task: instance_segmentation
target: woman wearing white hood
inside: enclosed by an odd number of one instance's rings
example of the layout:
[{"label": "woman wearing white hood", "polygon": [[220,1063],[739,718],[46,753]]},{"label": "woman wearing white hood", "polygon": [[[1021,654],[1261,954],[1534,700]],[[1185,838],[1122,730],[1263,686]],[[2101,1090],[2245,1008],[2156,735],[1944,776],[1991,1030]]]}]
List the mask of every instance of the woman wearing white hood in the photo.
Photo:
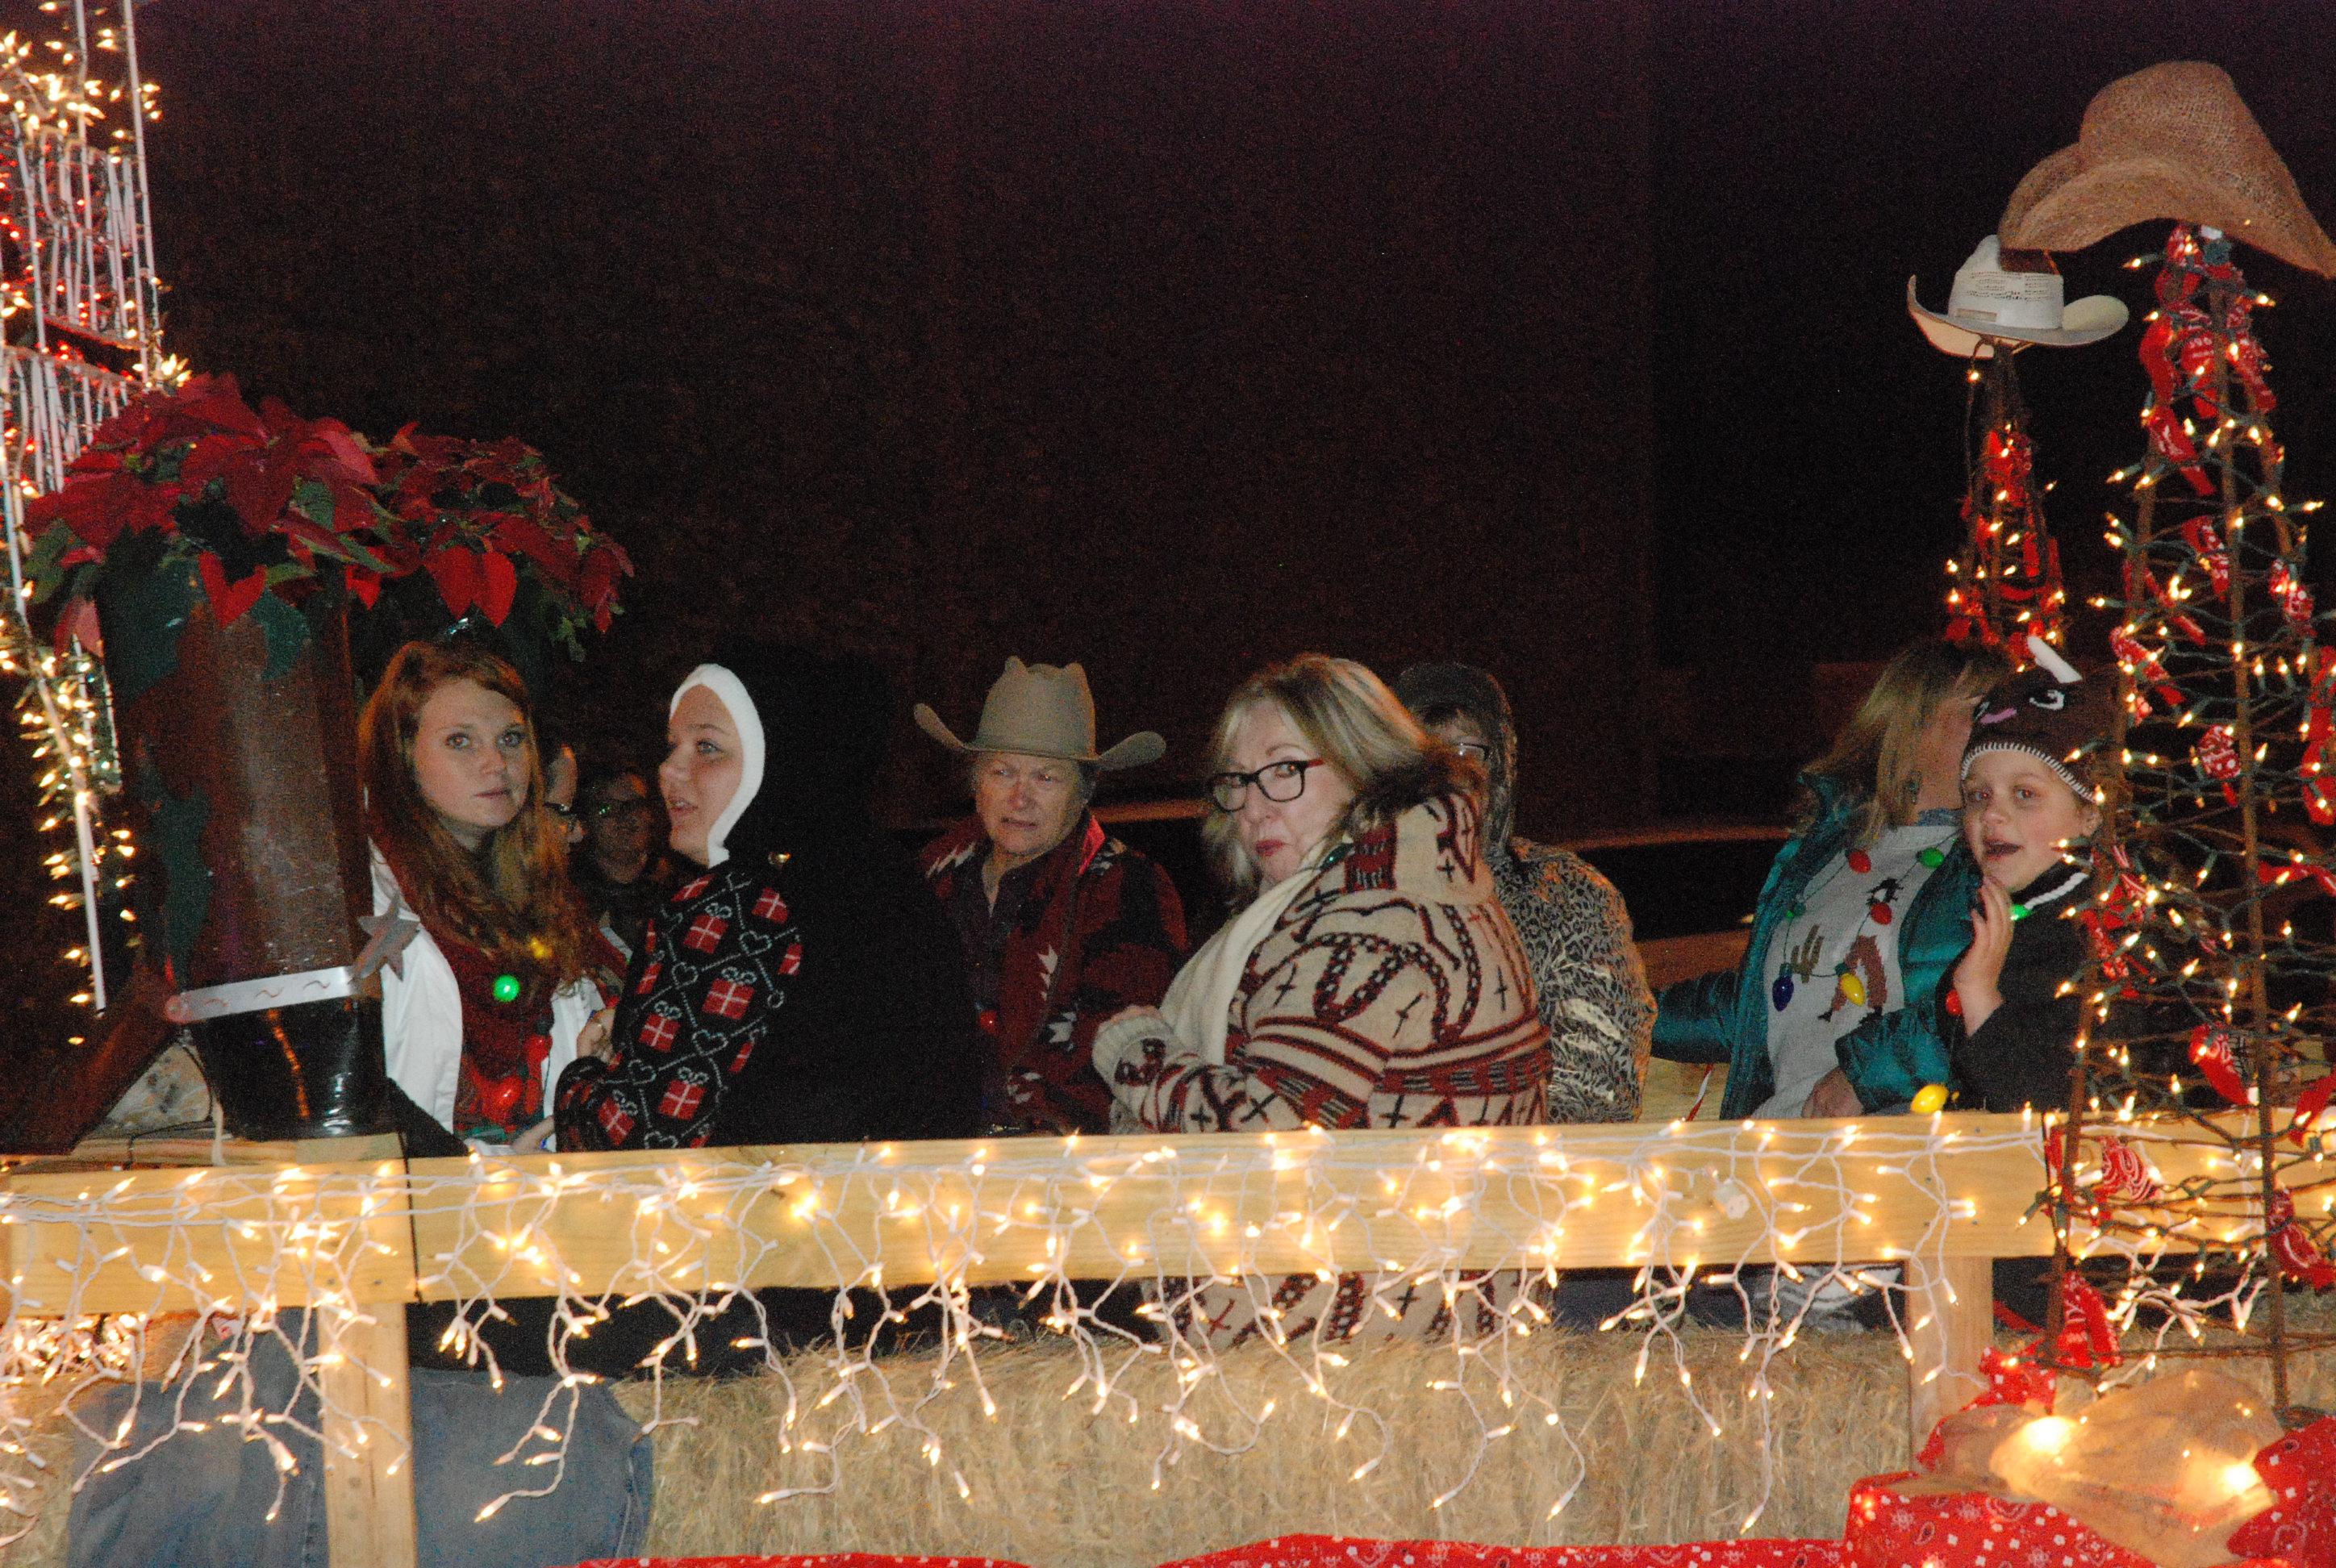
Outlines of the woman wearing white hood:
[{"label": "woman wearing white hood", "polygon": [[683,681],[670,706],[667,755],[658,773],[676,852],[702,866],[654,916],[604,1042],[596,1031],[557,1088],[556,1111],[561,1148],[627,1148],[938,1138],[977,1134],[987,1058],[955,935],[907,856],[871,819],[870,800],[891,714],[883,677],[866,662],[742,641],[725,646]]}]

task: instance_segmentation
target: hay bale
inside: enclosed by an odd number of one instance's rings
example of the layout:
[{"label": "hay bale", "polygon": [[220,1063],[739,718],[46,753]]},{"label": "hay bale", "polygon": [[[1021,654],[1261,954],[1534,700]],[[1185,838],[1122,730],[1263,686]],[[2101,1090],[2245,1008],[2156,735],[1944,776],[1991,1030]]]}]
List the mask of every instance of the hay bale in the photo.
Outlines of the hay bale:
[{"label": "hay bale", "polygon": [[[1715,1437],[1659,1353],[1642,1387],[1634,1382],[1635,1343],[1614,1337],[1546,1333],[1516,1349],[1514,1383],[1548,1396],[1562,1424],[1523,1412],[1507,1436],[1484,1443],[1480,1429],[1507,1423],[1488,1376],[1472,1386],[1483,1421],[1458,1391],[1428,1388],[1453,1376],[1451,1349],[1401,1342],[1372,1344],[1339,1377],[1338,1395],[1385,1420],[1384,1459],[1360,1482],[1351,1476],[1383,1442],[1368,1416],[1338,1437],[1343,1414],[1309,1394],[1290,1363],[1261,1348],[1221,1356],[1217,1388],[1192,1412],[1212,1437],[1239,1432],[1232,1407],[1277,1407],[1247,1452],[1224,1456],[1189,1445],[1153,1489],[1153,1466],[1175,1438],[1161,1411],[1175,1384],[1163,1358],[1147,1358],[1119,1381],[1138,1409],[1090,1420],[1087,1399],[1064,1400],[1081,1368],[1069,1346],[1043,1342],[984,1351],[980,1373],[998,1411],[991,1421],[967,1378],[921,1411],[943,1459],[930,1462],[924,1436],[903,1424],[836,1445],[833,1492],[757,1505],[759,1495],[815,1481],[822,1456],[779,1447],[787,1392],[776,1377],[665,1389],[666,1426],[657,1432],[658,1497],[648,1547],[659,1555],[863,1550],[992,1554],[1049,1568],[1134,1568],[1294,1531],[1532,1544],[1669,1542],[1734,1535],[1762,1497],[1761,1444],[1737,1335],[1698,1330],[1682,1342],[1689,1370],[1721,1432]],[[1774,1475],[1757,1534],[1827,1536],[1840,1533],[1851,1482],[1905,1464],[1906,1364],[1886,1336],[1809,1338],[1771,1368]],[[930,1363],[904,1357],[881,1365],[894,1397],[906,1407],[930,1387]],[[811,1357],[789,1367],[800,1408],[810,1408],[834,1386],[832,1373]],[[622,1396],[638,1417],[647,1415],[649,1390],[635,1386]],[[1554,1520],[1548,1509],[1578,1476],[1581,1489]],[[1439,1509],[1434,1500],[1466,1478],[1468,1484]]]}]

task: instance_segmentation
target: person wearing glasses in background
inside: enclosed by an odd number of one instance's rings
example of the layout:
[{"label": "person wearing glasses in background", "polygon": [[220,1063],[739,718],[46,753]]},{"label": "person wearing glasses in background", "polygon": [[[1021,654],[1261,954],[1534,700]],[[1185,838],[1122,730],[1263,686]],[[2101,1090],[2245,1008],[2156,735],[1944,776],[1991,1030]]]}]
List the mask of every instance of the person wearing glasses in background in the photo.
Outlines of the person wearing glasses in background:
[{"label": "person wearing glasses in background", "polygon": [[578,790],[581,852],[573,856],[573,879],[593,920],[629,956],[639,950],[649,919],[676,884],[675,863],[661,850],[657,810],[646,775],[635,767],[594,767]]},{"label": "person wearing glasses in background", "polygon": [[1541,1017],[1553,1042],[1548,1114],[1557,1123],[1620,1122],[1637,1118],[1650,1049],[1655,1007],[1621,896],[1609,881],[1576,854],[1512,835],[1516,772],[1516,731],[1509,699],[1494,677],[1468,664],[1437,663],[1412,666],[1398,676],[1395,691],[1428,730],[1484,767],[1487,776],[1483,840],[1495,890],[1529,956]]},{"label": "person wearing glasses in background", "polygon": [[[1204,841],[1239,911],[1179,972],[1162,1006],[1122,1011],[1096,1033],[1094,1062],[1124,1111],[1144,1128],[1162,1132],[1514,1125],[1543,1122],[1551,1056],[1524,953],[1500,902],[1479,840],[1484,769],[1426,731],[1373,672],[1352,661],[1309,653],[1258,672],[1234,693],[1214,729]],[[1438,1288],[1388,1292],[1377,1311],[1371,1280],[1355,1274],[1327,1283],[1309,1274],[1266,1283],[1206,1287],[1194,1298],[1195,1329],[1221,1345],[1270,1331],[1276,1342],[1368,1332],[1436,1335],[1452,1332],[1455,1301],[1465,1334],[1488,1331],[1514,1276],[1485,1276],[1453,1298]]]},{"label": "person wearing glasses in background", "polygon": [[1101,772],[1153,763],[1165,751],[1161,735],[1144,731],[1098,754],[1092,697],[1081,666],[1027,665],[1011,657],[989,692],[973,741],[960,742],[928,705],[918,705],[914,717],[928,735],[967,757],[975,813],[940,835],[920,857],[923,872],[959,934],[983,1027],[996,1046],[996,1076],[984,1094],[989,1125],[999,1132],[1108,1132],[1112,1096],[1090,1065],[1092,1040],[1099,1023],[1129,1004],[1159,1002],[1188,949],[1183,907],[1172,881],[1155,862],[1107,834],[1088,808]]}]

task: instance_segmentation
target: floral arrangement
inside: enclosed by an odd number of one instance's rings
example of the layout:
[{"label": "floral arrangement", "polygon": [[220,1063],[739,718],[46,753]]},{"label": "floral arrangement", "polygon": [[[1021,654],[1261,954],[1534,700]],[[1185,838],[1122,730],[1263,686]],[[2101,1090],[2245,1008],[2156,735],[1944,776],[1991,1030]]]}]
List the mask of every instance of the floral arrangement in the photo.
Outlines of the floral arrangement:
[{"label": "floral arrangement", "polygon": [[621,547],[597,531],[580,507],[556,486],[542,454],[513,438],[490,443],[423,434],[408,424],[387,446],[371,452],[379,482],[375,493],[395,522],[398,557],[427,572],[449,614],[458,618],[476,612],[499,628],[507,622],[519,598],[523,573],[542,593],[550,637],[581,657],[576,631],[586,622],[604,633],[617,610],[618,581],[634,570]]},{"label": "floral arrangement", "polygon": [[[27,501],[25,521],[37,538],[28,573],[42,601],[64,594],[59,633],[93,631],[90,605],[105,600],[131,607],[141,642],[159,631],[169,643],[198,590],[221,628],[255,614],[268,631],[270,671],[287,667],[309,637],[304,609],[335,566],[357,603],[372,609],[385,588],[425,575],[454,619],[475,614],[502,628],[525,586],[547,636],[580,657],[578,628],[608,628],[629,560],[554,483],[541,454],[514,440],[486,443],[402,432],[387,447],[375,447],[336,420],[303,420],[272,397],[253,411],[232,376],[199,376],[141,398],[99,428],[56,491]],[[150,649],[168,667],[167,646]]]}]

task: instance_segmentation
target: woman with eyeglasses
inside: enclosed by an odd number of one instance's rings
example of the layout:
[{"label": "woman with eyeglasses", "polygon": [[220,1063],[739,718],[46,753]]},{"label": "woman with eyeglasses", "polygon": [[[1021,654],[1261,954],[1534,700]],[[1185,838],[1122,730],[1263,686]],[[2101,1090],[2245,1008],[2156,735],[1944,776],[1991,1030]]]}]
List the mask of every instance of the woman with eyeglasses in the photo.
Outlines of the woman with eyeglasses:
[{"label": "woman with eyeglasses", "polygon": [[650,917],[678,881],[672,859],[659,849],[657,807],[645,774],[636,767],[595,766],[578,791],[580,852],[573,858],[574,877],[589,917],[628,956],[639,950]]},{"label": "woman with eyeglasses", "polygon": [[1924,1087],[1951,1082],[1951,1061],[1938,1010],[1943,979],[1971,941],[1971,904],[1981,879],[1961,835],[1961,757],[1979,699],[2010,672],[2006,658],[1991,648],[1928,639],[1904,649],[1888,664],[1827,753],[1801,775],[1807,803],[1797,830],[1773,863],[1753,916],[1748,949],[1740,966],[1668,986],[1659,998],[1653,1051],[1667,1059],[1729,1066],[1721,1118],[1847,1116],[1906,1108]]},{"label": "woman with eyeglasses", "polygon": [[1414,666],[1398,676],[1395,691],[1428,730],[1486,769],[1484,852],[1503,907],[1518,932],[1532,968],[1541,1018],[1551,1033],[1553,1052],[1548,1113],[1552,1123],[1627,1122],[1638,1116],[1655,1009],[1623,900],[1611,882],[1580,856],[1512,835],[1515,785],[1516,730],[1510,703],[1499,682],[1484,670],[1455,662]]},{"label": "woman with eyeglasses", "polygon": [[563,826],[545,804],[545,781],[526,688],[511,666],[484,648],[462,639],[408,643],[394,658],[359,718],[359,760],[375,859],[375,906],[392,957],[382,971],[386,1069],[404,1094],[443,1130],[487,1144],[539,1142],[549,1131],[547,1094],[608,989],[612,994],[623,961],[590,928],[566,873]]},{"label": "woman with eyeglasses", "polygon": [[[1205,842],[1239,911],[1179,972],[1161,1008],[1128,1008],[1098,1030],[1093,1059],[1127,1120],[1164,1132],[1527,1124],[1543,1121],[1550,1054],[1523,953],[1499,901],[1479,841],[1482,768],[1428,735],[1375,674],[1355,662],[1309,653],[1260,671],[1236,690],[1213,732]],[[1374,1281],[1351,1275],[1330,1284],[1302,1276],[1201,1290],[1191,1329],[1222,1344],[1251,1337],[1270,1314],[1278,1339],[1375,1331],[1449,1332],[1455,1300],[1433,1285],[1374,1300]],[[1457,1296],[1470,1332],[1490,1326],[1507,1284],[1487,1278]]]}]

